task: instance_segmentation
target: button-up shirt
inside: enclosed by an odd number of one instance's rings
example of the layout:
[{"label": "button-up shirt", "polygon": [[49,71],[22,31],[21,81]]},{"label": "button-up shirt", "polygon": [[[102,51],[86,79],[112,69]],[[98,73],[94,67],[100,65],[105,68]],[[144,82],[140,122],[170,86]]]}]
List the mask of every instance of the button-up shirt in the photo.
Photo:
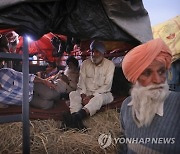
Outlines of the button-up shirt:
[{"label": "button-up shirt", "polygon": [[[18,72],[12,69],[8,68],[4,68],[0,69],[0,102],[7,104],[11,104],[22,105],[23,89],[23,76],[22,72]],[[33,81],[35,77],[35,75],[31,74],[29,76],[29,101],[31,101],[33,94],[33,88],[34,84]]]},{"label": "button-up shirt", "polygon": [[111,91],[111,89],[113,78],[115,66],[113,62],[105,58],[104,57],[103,62],[96,66],[89,58],[82,63],[80,71],[80,75],[78,85],[78,89],[79,89],[81,94],[83,93],[89,95],[94,95],[99,94],[106,93]]}]

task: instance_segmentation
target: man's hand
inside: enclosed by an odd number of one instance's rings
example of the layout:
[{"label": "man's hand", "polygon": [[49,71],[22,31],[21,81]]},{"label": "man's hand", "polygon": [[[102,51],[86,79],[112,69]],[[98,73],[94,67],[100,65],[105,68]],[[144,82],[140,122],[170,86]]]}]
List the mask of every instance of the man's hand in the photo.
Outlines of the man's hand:
[{"label": "man's hand", "polygon": [[56,85],[45,79],[43,79],[39,77],[35,76],[34,81],[34,83],[41,83],[52,89],[55,89],[56,87]]},{"label": "man's hand", "polygon": [[91,95],[89,96],[87,96],[82,99],[82,105],[84,106],[89,103],[89,101],[95,96]]},{"label": "man's hand", "polygon": [[43,83],[51,89],[55,89],[56,87],[56,85],[47,80],[43,80],[45,81]]},{"label": "man's hand", "polygon": [[69,84],[69,80],[67,76],[63,74],[62,73],[61,79],[68,84]]},{"label": "man's hand", "polygon": [[45,79],[49,81],[50,81],[54,80],[55,76],[56,75],[53,75],[47,78]]},{"label": "man's hand", "polygon": [[82,101],[86,96],[86,94],[82,93],[84,94],[81,94]]}]

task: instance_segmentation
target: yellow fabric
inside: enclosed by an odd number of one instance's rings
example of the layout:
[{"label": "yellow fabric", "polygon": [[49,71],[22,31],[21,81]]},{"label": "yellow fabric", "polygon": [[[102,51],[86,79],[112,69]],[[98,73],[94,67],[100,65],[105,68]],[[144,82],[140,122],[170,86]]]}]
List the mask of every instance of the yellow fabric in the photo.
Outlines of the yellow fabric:
[{"label": "yellow fabric", "polygon": [[172,57],[173,55],[172,61],[174,61],[180,58],[180,16],[176,16],[176,17],[160,24],[153,26],[152,29],[154,38],[161,38],[169,47],[172,52]]}]

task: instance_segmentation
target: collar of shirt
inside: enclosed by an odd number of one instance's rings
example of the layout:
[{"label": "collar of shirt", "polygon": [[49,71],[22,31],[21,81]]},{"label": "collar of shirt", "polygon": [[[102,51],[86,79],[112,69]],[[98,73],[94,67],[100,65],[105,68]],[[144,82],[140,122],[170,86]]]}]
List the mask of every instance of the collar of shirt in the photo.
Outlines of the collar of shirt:
[{"label": "collar of shirt", "polygon": [[100,64],[96,65],[91,61],[95,67],[101,67],[102,66],[104,62],[104,57],[102,61]]},{"label": "collar of shirt", "polygon": [[160,104],[157,110],[156,114],[160,115],[158,116],[163,116],[164,110],[164,102],[160,103]]}]

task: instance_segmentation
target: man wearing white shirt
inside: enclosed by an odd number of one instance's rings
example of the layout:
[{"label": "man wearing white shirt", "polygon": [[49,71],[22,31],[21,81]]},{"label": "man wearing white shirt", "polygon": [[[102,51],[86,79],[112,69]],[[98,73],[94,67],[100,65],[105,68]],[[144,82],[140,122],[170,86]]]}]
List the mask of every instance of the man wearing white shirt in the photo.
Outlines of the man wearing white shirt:
[{"label": "man wearing white shirt", "polygon": [[64,117],[64,121],[68,128],[69,127],[77,128],[81,129],[84,128],[82,121],[85,117],[90,116],[88,115],[93,116],[102,106],[110,103],[113,101],[113,97],[111,91],[110,93],[113,79],[113,77],[115,66],[113,62],[103,57],[106,50],[104,45],[102,42],[94,41],[90,44],[91,58],[84,61],[81,66],[80,71],[80,75],[77,90],[70,93],[69,97],[70,99],[70,109],[71,115],[67,117],[67,116]]}]

